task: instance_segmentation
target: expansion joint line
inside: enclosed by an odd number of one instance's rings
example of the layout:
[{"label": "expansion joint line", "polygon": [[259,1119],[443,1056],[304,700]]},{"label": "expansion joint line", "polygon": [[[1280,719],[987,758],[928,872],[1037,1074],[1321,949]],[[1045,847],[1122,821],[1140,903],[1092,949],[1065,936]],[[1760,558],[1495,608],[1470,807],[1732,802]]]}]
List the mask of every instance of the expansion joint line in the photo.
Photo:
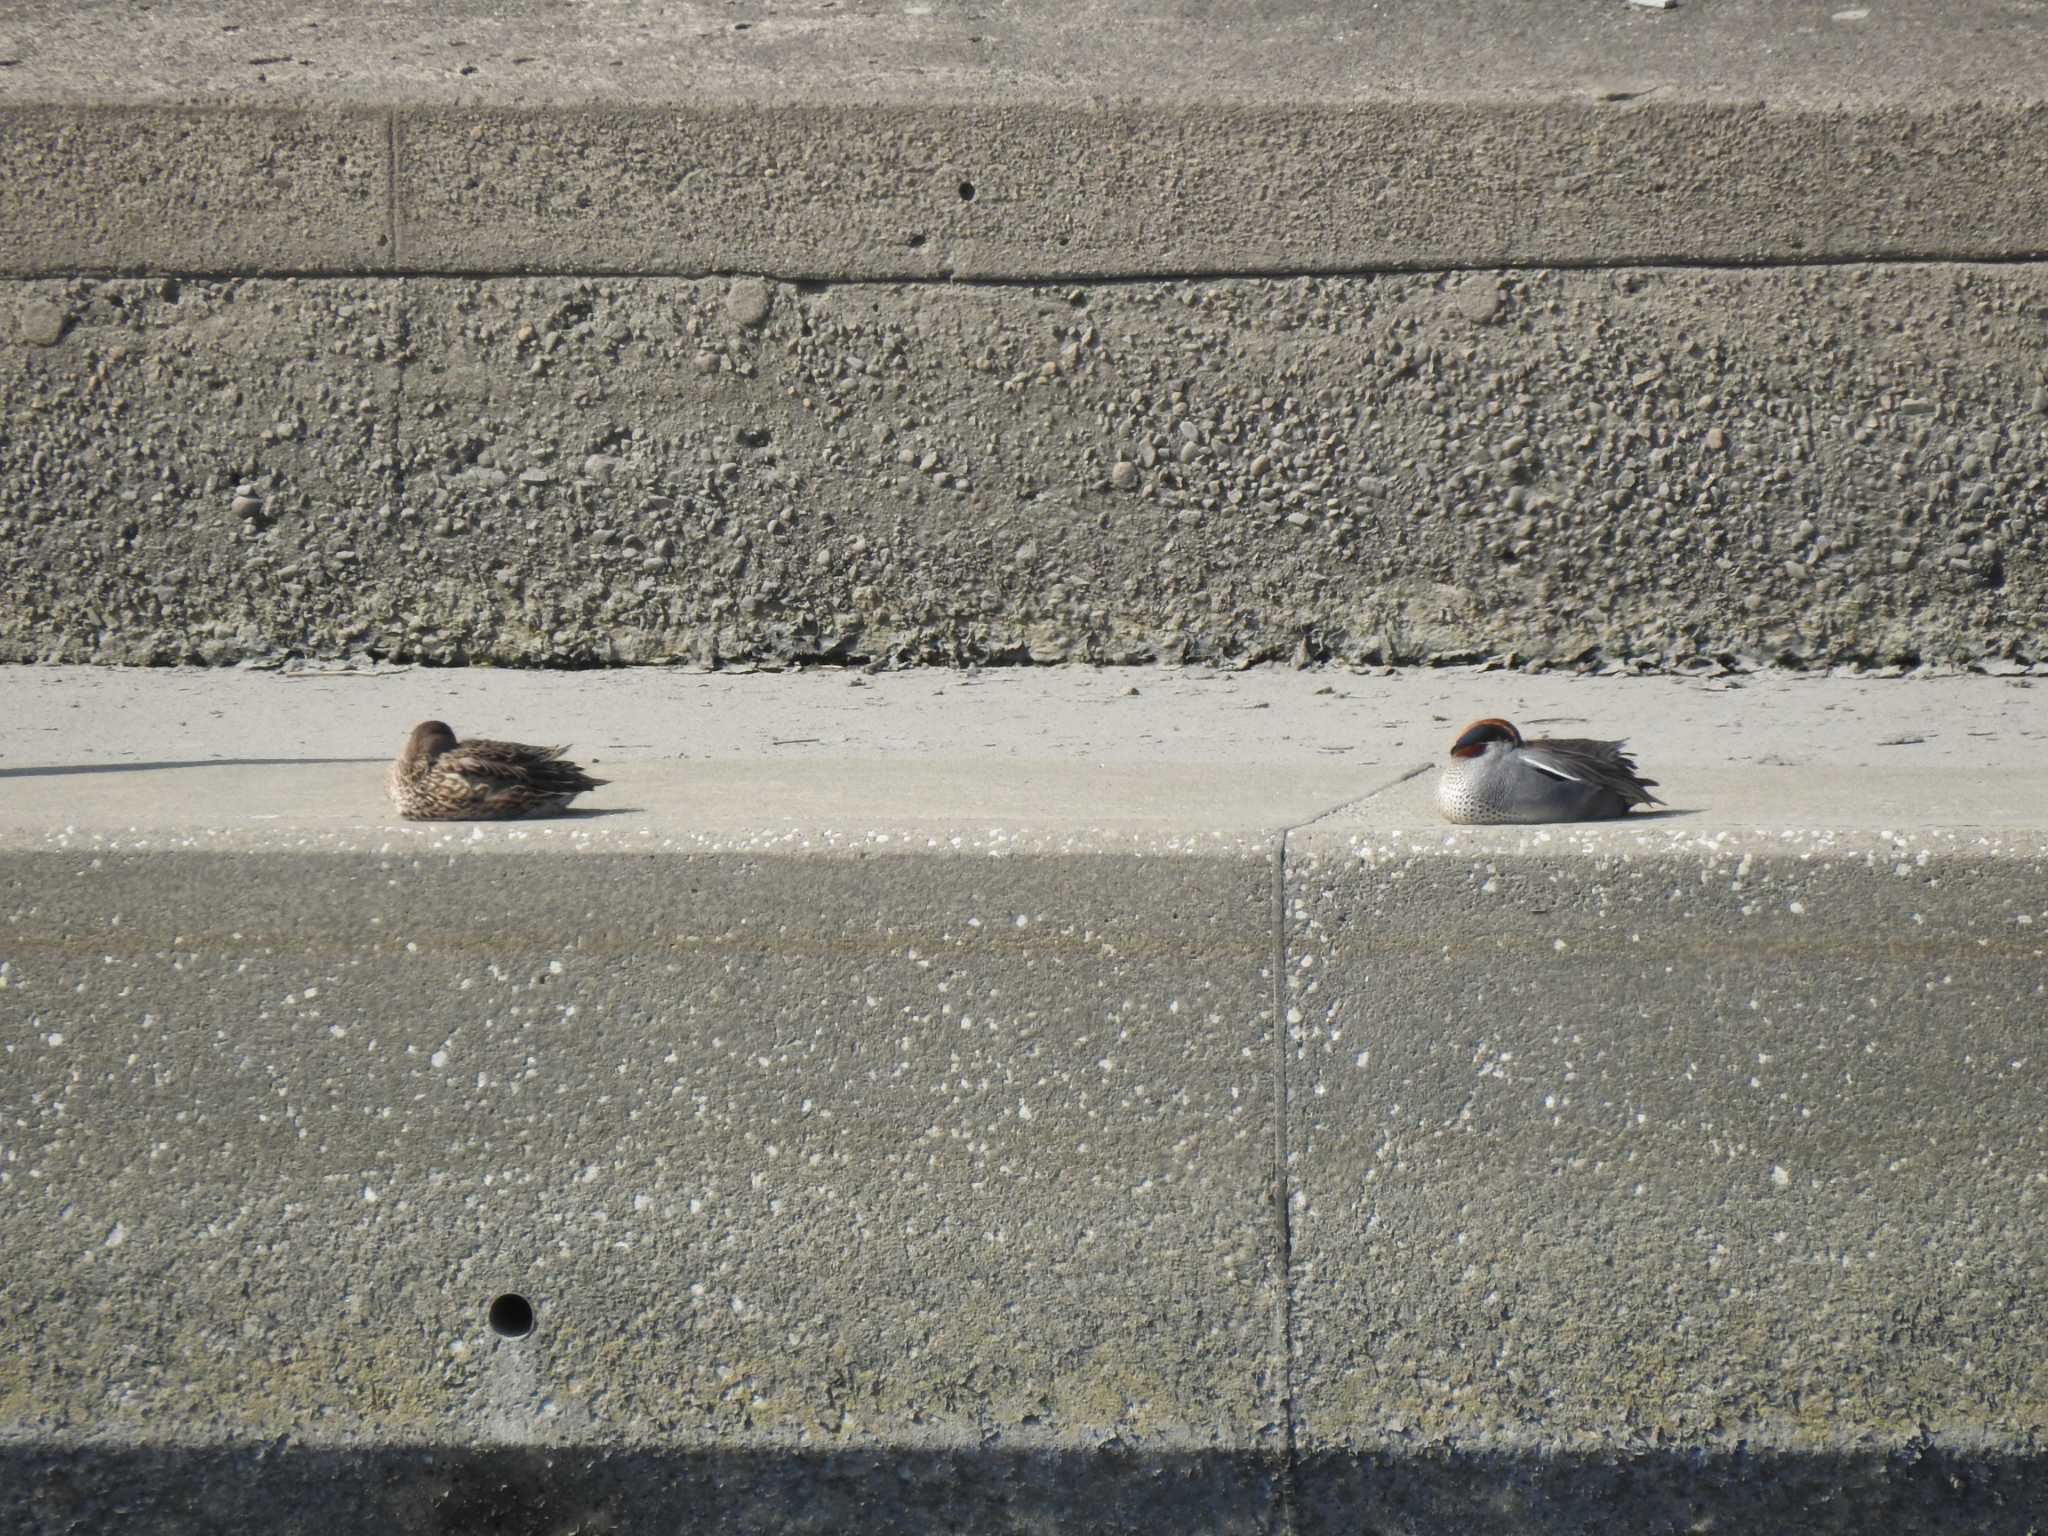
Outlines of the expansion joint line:
[{"label": "expansion joint line", "polygon": [[396,365],[393,372],[388,452],[390,468],[387,482],[393,511],[402,516],[407,508],[407,477],[404,436],[406,414],[404,400],[411,341],[410,295],[401,287],[393,297],[393,335],[396,346]]},{"label": "expansion joint line", "polygon": [[1275,1318],[1275,1377],[1283,1452],[1279,1483],[1279,1530],[1286,1536],[1296,1532],[1296,1448],[1294,1398],[1293,1284],[1291,1204],[1289,1061],[1292,1046],[1289,1020],[1287,952],[1286,865],[1289,829],[1282,829],[1276,838],[1272,866],[1272,1018],[1274,1061],[1274,1165],[1272,1192],[1275,1214],[1279,1300]]},{"label": "expansion joint line", "polygon": [[[406,472],[403,436],[405,416],[404,395],[411,343],[408,287],[400,282],[393,291],[395,357],[392,384],[392,407],[389,419],[389,461],[391,466],[387,483],[393,512],[402,516],[406,508]],[[401,225],[400,202],[402,133],[399,112],[387,113],[387,264],[390,271],[401,269]]]},{"label": "expansion joint line", "polygon": [[400,166],[401,134],[399,114],[394,111],[386,114],[386,188],[387,244],[385,268],[394,272],[403,270],[400,245],[400,198],[401,170]]},{"label": "expansion joint line", "polygon": [[1271,904],[1273,925],[1271,955],[1274,1114],[1272,1193],[1280,1293],[1274,1323],[1275,1378],[1282,1435],[1283,1459],[1279,1485],[1279,1528],[1284,1536],[1294,1536],[1298,1529],[1297,1506],[1298,1454],[1295,1405],[1294,1290],[1292,1213],[1294,1196],[1291,1159],[1291,1063],[1294,1050],[1292,1008],[1289,998],[1287,863],[1292,835],[1362,806],[1373,798],[1429,772],[1433,765],[1427,762],[1409,768],[1356,795],[1279,830],[1273,843]]}]

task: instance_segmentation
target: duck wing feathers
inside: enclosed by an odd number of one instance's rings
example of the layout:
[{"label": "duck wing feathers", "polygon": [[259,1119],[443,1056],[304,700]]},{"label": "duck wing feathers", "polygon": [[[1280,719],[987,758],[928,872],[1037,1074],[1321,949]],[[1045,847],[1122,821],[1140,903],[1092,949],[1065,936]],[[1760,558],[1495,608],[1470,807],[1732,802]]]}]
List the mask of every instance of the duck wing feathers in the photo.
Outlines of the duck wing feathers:
[{"label": "duck wing feathers", "polygon": [[1625,750],[1626,741],[1605,741],[1577,738],[1548,738],[1525,742],[1519,756],[1537,771],[1618,795],[1626,805],[1662,804],[1649,790],[1658,782],[1640,777],[1634,758]]},{"label": "duck wing feathers", "polygon": [[546,747],[481,739],[463,741],[437,758],[436,767],[487,789],[529,789],[544,794],[570,794],[588,791],[609,782],[591,777],[576,764],[560,760],[566,747]]}]

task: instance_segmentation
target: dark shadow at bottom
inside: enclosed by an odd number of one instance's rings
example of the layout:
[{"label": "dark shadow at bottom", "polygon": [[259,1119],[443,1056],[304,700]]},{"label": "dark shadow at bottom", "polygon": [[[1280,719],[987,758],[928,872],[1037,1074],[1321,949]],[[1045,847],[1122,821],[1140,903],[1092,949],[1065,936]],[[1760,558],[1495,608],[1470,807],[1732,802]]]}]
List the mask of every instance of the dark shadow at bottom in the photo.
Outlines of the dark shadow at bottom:
[{"label": "dark shadow at bottom", "polygon": [[[1150,1452],[1112,1444],[1088,1451],[878,1449],[840,1452],[429,1446],[315,1450],[276,1445],[193,1448],[0,1446],[0,1529],[25,1536],[124,1531],[163,1536],[345,1536],[484,1536],[623,1536],[627,1533],[939,1533],[1280,1532],[1283,1469],[1277,1457],[1245,1452]],[[1311,1455],[1295,1469],[1293,1523],[1300,1532],[1381,1536],[1778,1531],[2022,1536],[2048,1508],[2048,1456],[1961,1456],[1925,1444],[1880,1452],[1834,1455],[1752,1455],[1740,1449],[1565,1455],[1423,1452],[1410,1456]]]}]

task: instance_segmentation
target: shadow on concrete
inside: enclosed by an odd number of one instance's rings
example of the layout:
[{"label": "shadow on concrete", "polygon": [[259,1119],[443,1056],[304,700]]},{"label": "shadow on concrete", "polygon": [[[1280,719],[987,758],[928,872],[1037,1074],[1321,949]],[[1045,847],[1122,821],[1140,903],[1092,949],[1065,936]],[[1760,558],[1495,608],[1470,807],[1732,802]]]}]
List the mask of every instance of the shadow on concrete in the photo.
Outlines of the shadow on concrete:
[{"label": "shadow on concrete", "polygon": [[385,1536],[620,1536],[636,1532],[805,1533],[1267,1533],[1292,1528],[1312,1536],[1393,1536],[1397,1533],[1520,1533],[1766,1531],[2021,1536],[2048,1502],[2048,1456],[1962,1456],[1927,1443],[1841,1454],[1751,1454],[1743,1446],[1555,1455],[1430,1451],[1405,1456],[1309,1455],[1287,1476],[1279,1456],[1249,1452],[1156,1452],[1113,1441],[1088,1451],[874,1449],[830,1452],[439,1446],[309,1450],[279,1443],[197,1448],[0,1446],[0,1528],[25,1536],[132,1529],[167,1536],[296,1532]]},{"label": "shadow on concrete", "polygon": [[367,758],[300,758],[256,758],[106,763],[0,768],[0,779],[51,776],[102,774],[216,767],[295,766],[326,764],[384,764],[390,761],[389,757]]}]

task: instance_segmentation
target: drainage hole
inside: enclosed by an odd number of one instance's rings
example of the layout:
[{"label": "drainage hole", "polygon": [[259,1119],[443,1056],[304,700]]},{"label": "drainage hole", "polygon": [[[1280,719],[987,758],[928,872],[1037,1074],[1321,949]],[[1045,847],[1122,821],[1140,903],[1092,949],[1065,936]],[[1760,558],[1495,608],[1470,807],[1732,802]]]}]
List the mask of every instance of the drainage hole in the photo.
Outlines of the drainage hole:
[{"label": "drainage hole", "polygon": [[974,184],[970,181],[961,181],[958,187],[958,195],[963,202],[972,202],[976,196],[976,190]]},{"label": "drainage hole", "polygon": [[506,1293],[494,1299],[488,1308],[488,1325],[495,1334],[507,1338],[522,1338],[531,1333],[536,1322],[532,1304],[524,1297],[515,1293]]}]

